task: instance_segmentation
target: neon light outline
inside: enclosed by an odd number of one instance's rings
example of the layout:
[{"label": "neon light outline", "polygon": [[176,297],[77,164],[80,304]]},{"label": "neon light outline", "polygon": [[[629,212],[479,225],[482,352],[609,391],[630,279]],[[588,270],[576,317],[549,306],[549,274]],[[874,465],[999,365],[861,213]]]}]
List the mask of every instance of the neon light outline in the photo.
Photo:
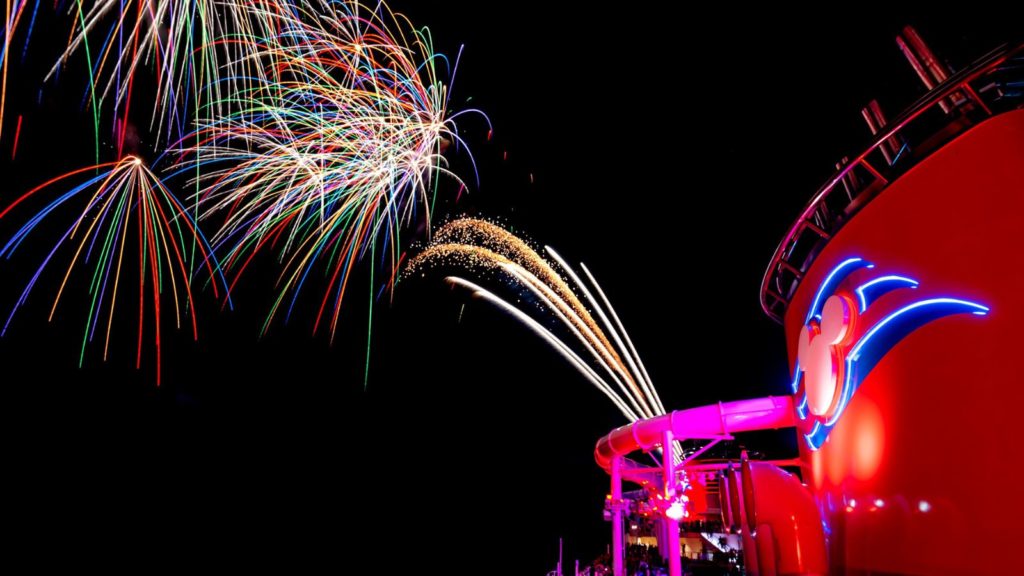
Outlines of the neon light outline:
[{"label": "neon light outline", "polygon": [[820,307],[822,303],[821,297],[826,291],[830,294],[834,292],[835,287],[843,281],[851,273],[860,268],[874,268],[874,264],[868,262],[861,258],[857,257],[848,259],[837,265],[829,274],[820,286],[816,294],[804,324],[808,324],[812,318],[816,318],[820,319]]},{"label": "neon light outline", "polygon": [[[989,307],[962,299],[939,297],[912,302],[891,313],[868,329],[849,349],[845,356],[845,373],[838,403],[827,419],[815,419],[810,432],[803,434],[811,450],[819,449],[843,413],[850,400],[862,382],[887,353],[907,336],[932,321],[954,314],[968,313],[985,317],[990,311]],[[833,295],[840,284],[856,269],[875,267],[861,258],[850,258],[840,263],[831,271],[817,291],[804,325],[808,326],[813,319],[820,319],[820,308],[826,294]],[[885,275],[874,279],[861,285],[854,290],[862,313],[882,295],[901,288],[917,288],[920,282],[903,276]],[[808,421],[807,397],[805,389],[795,410],[800,421]],[[798,358],[792,383],[794,392],[798,394],[803,377]]]},{"label": "neon light outline", "polygon": [[[870,281],[862,285],[855,289],[858,299],[860,305],[859,312],[863,313],[874,300],[891,291],[902,287],[917,288],[919,284],[916,280],[900,276],[890,275],[880,277]],[[891,284],[895,284],[893,287],[887,287]]]}]

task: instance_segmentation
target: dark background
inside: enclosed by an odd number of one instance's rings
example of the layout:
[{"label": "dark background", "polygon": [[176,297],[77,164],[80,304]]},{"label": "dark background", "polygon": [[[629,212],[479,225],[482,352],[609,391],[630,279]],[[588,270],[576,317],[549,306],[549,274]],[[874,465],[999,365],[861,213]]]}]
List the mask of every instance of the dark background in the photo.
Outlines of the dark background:
[{"label": "dark background", "polygon": [[[605,548],[609,528],[600,518],[608,478],[592,461],[596,439],[623,421],[605,399],[526,330],[494,310],[430,280],[408,282],[376,304],[369,380],[365,388],[367,280],[357,276],[333,346],[323,334],[314,338],[309,314],[256,337],[272,296],[273,265],[268,260],[235,293],[237,311],[223,314],[207,293],[200,300],[200,342],[166,332],[164,384],[155,388],[152,365],[133,370],[131,336],[116,337],[108,364],[92,349],[79,370],[76,355],[87,304],[83,297],[45,323],[57,277],[45,278],[0,345],[0,378],[6,508],[25,537],[56,547],[54,536],[97,537],[99,553],[118,554],[131,533],[163,549],[151,562],[199,549],[216,550],[230,561],[315,562],[346,573],[358,563],[384,574],[413,570],[444,573],[542,574],[554,567],[560,536],[568,559],[590,560]],[[601,281],[636,343],[668,408],[784,392],[787,378],[782,330],[759,311],[758,290],[763,269],[788,225],[841,156],[854,153],[869,140],[858,109],[876,96],[891,115],[923,92],[893,43],[900,26],[911,22],[943,57],[960,66],[1017,32],[1007,16],[989,13],[860,7],[840,16],[774,7],[749,10],[725,2],[700,6],[700,16],[641,3],[608,10],[594,3],[492,2],[395,2],[393,7],[432,29],[439,50],[453,56],[465,44],[452,99],[453,109],[480,107],[495,125],[491,141],[483,122],[471,118],[460,124],[480,168],[481,184],[455,204],[448,189],[441,215],[486,214],[576,262],[584,261]],[[72,74],[38,92],[41,69],[55,58],[67,35],[66,22],[43,16],[24,64],[12,64],[0,168],[0,204],[5,205],[28,187],[93,160],[91,121],[81,106],[85,83]],[[3,320],[37,262],[30,251],[0,265]],[[16,114],[25,114],[18,157],[8,160]],[[0,222],[4,239],[18,221]],[[155,156],[144,137],[142,155]],[[471,179],[464,159],[455,166]]]}]

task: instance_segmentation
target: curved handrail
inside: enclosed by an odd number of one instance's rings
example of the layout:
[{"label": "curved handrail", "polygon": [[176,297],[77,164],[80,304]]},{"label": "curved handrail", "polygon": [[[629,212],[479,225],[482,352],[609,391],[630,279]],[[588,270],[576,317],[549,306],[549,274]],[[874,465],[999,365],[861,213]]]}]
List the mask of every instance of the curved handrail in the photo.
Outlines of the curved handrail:
[{"label": "curved handrail", "polygon": [[[840,227],[862,207],[854,204],[855,198],[851,197],[846,209],[853,208],[844,220],[836,221],[827,229],[815,223],[815,217],[840,183],[850,176],[856,168],[862,167],[884,186],[890,182],[867,160],[868,156],[877,151],[887,142],[900,135],[907,126],[927,111],[939,105],[958,93],[962,93],[988,116],[995,114],[970,83],[994,72],[1009,59],[1024,55],[1024,44],[1000,46],[977,61],[971,66],[955,74],[926,94],[881,130],[871,145],[857,157],[838,170],[818,191],[807,204],[776,249],[761,283],[760,298],[762,308],[769,317],[781,323],[790,298],[796,290],[803,275],[811,266],[823,242],[827,242]],[[818,235],[817,246],[811,249],[802,263],[795,265],[787,260],[800,237],[807,229]],[[793,285],[787,289],[782,287],[784,273],[793,274]],[[903,173],[914,164],[907,162],[896,175]]]}]

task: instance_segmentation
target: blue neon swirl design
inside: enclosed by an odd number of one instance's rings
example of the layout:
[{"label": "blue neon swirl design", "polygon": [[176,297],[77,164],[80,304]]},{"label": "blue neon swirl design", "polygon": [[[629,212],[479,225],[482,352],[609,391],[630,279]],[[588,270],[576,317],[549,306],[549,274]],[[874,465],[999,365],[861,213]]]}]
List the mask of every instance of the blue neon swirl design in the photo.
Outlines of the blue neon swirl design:
[{"label": "blue neon swirl design", "polygon": [[797,413],[801,420],[807,418],[807,413],[808,399],[806,393],[802,398],[801,402],[796,406]]},{"label": "blue neon swirl design", "polygon": [[[824,421],[816,420],[810,432],[803,435],[812,451],[819,449],[840,417],[859,386],[889,351],[910,334],[932,321],[955,314],[988,315],[990,308],[977,303],[955,298],[931,298],[910,303],[891,313],[875,324],[852,346],[846,356],[843,382],[838,403],[830,418]],[[816,294],[804,325],[819,318],[823,303],[854,270],[874,267],[860,258],[850,258],[837,265],[827,277]],[[918,281],[903,276],[887,275],[871,280],[854,289],[861,314],[883,295],[897,289],[918,287]],[[806,391],[796,406],[797,417],[802,421],[808,418]],[[798,392],[801,378],[801,369],[797,361],[793,381],[794,392]]]},{"label": "blue neon swirl design", "polygon": [[850,258],[840,263],[833,269],[820,286],[816,294],[805,320],[805,325],[815,318],[820,319],[821,308],[827,296],[833,294],[838,285],[844,280],[853,272],[861,268],[872,268],[875,266],[861,258]]},{"label": "blue neon swirl design", "polygon": [[811,432],[804,435],[804,437],[807,441],[810,448],[815,451],[820,448],[821,444],[824,443],[825,437],[827,437],[827,432],[823,435],[822,433],[823,427],[820,421],[816,421]]},{"label": "blue neon swirl design", "polygon": [[920,284],[915,280],[900,276],[891,275],[879,277],[862,285],[855,289],[860,307],[859,312],[863,313],[877,298],[896,289],[903,288],[915,288]]}]

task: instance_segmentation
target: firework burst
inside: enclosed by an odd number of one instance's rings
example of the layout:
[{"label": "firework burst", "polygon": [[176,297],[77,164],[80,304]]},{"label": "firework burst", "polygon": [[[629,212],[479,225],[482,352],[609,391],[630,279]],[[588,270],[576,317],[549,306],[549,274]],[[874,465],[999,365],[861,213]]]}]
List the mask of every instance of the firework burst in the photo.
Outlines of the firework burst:
[{"label": "firework burst", "polygon": [[[0,215],[41,202],[38,198],[57,184],[83,182],[44,207],[0,249],[0,257],[10,258],[39,225],[81,200],[87,203],[30,279],[3,327],[4,332],[35,286],[66,249],[73,252],[51,308],[51,316],[69,288],[74,269],[91,269],[90,304],[79,363],[98,332],[108,355],[115,308],[122,307],[130,262],[138,255],[138,292],[151,291],[151,299],[140,298],[137,366],[141,363],[144,328],[155,331],[157,364],[160,358],[160,294],[172,292],[177,324],[189,319],[195,335],[191,283],[200,262],[227,294],[259,254],[271,253],[282,266],[277,282],[278,293],[262,328],[265,333],[275,316],[289,317],[306,282],[322,274],[325,286],[312,331],[328,327],[333,339],[352,272],[362,259],[370,262],[371,319],[377,274],[392,283],[403,257],[403,231],[410,227],[427,234],[440,181],[448,176],[461,191],[465,184],[450,171],[444,154],[449,147],[465,148],[453,123],[460,114],[449,113],[450,83],[458,64],[435,52],[429,29],[419,29],[381,2],[368,9],[356,1],[227,0],[59,0],[52,8],[72,21],[61,56],[46,78],[55,77],[72,59],[87,64],[89,83],[84,97],[95,124],[97,165],[55,178],[18,199]],[[139,159],[124,156],[128,119],[144,111],[152,114],[148,133],[161,143],[173,138],[155,163],[166,168],[164,180],[187,185],[188,209]],[[13,34],[28,25],[27,39],[42,1],[22,0],[7,3],[3,50],[4,78]],[[111,111],[118,162],[99,164],[101,123]],[[134,89],[143,68],[153,72],[155,90]],[[152,108],[132,103],[134,93],[155,95]],[[214,231],[208,244],[196,226],[200,220]],[[222,281],[220,262],[230,271],[230,282]],[[0,89],[0,128],[5,99]]]},{"label": "firework burst", "polygon": [[289,317],[300,291],[314,269],[321,268],[329,283],[319,304],[314,333],[328,318],[332,338],[353,266],[366,255],[376,255],[392,272],[400,261],[401,229],[414,222],[428,226],[439,176],[450,175],[461,187],[461,181],[449,172],[442,152],[451,144],[461,144],[448,111],[449,93],[438,72],[448,61],[434,52],[429,31],[414,29],[405,18],[381,6],[368,12],[355,2],[316,2],[273,11],[265,7],[254,8],[253,17],[276,31],[270,38],[252,43],[247,65],[257,68],[246,87],[233,91],[229,115],[201,123],[197,133],[187,139],[199,144],[182,147],[179,172],[199,171],[197,199],[204,220],[215,220],[219,227],[212,240],[237,281],[257,253],[270,249],[284,265],[278,283],[280,291],[264,325],[264,332],[283,307]]},{"label": "firework burst", "polygon": [[[35,271],[4,323],[0,336],[5,335],[17,310],[25,305],[37,282],[60,259],[68,262],[48,314],[51,322],[74,274],[78,269],[88,277],[89,310],[82,338],[79,365],[83,363],[87,346],[96,339],[98,327],[103,343],[103,359],[107,359],[115,313],[118,307],[136,307],[138,314],[136,356],[136,368],[142,363],[145,320],[148,316],[153,323],[157,384],[160,384],[162,296],[170,291],[176,328],[188,323],[194,338],[198,338],[193,301],[193,266],[188,260],[189,251],[198,245],[199,267],[210,275],[215,295],[220,295],[218,267],[206,242],[183,206],[138,158],[127,157],[119,161],[83,168],[55,178],[29,191],[0,213],[1,221],[24,202],[54,188],[56,184],[83,178],[90,172],[95,174],[68,191],[61,193],[30,218],[0,249],[0,258],[10,259],[43,222],[61,212],[67,205],[81,202],[85,205],[77,214]],[[138,304],[127,302],[129,294],[119,297],[131,283],[137,285]]]}]

